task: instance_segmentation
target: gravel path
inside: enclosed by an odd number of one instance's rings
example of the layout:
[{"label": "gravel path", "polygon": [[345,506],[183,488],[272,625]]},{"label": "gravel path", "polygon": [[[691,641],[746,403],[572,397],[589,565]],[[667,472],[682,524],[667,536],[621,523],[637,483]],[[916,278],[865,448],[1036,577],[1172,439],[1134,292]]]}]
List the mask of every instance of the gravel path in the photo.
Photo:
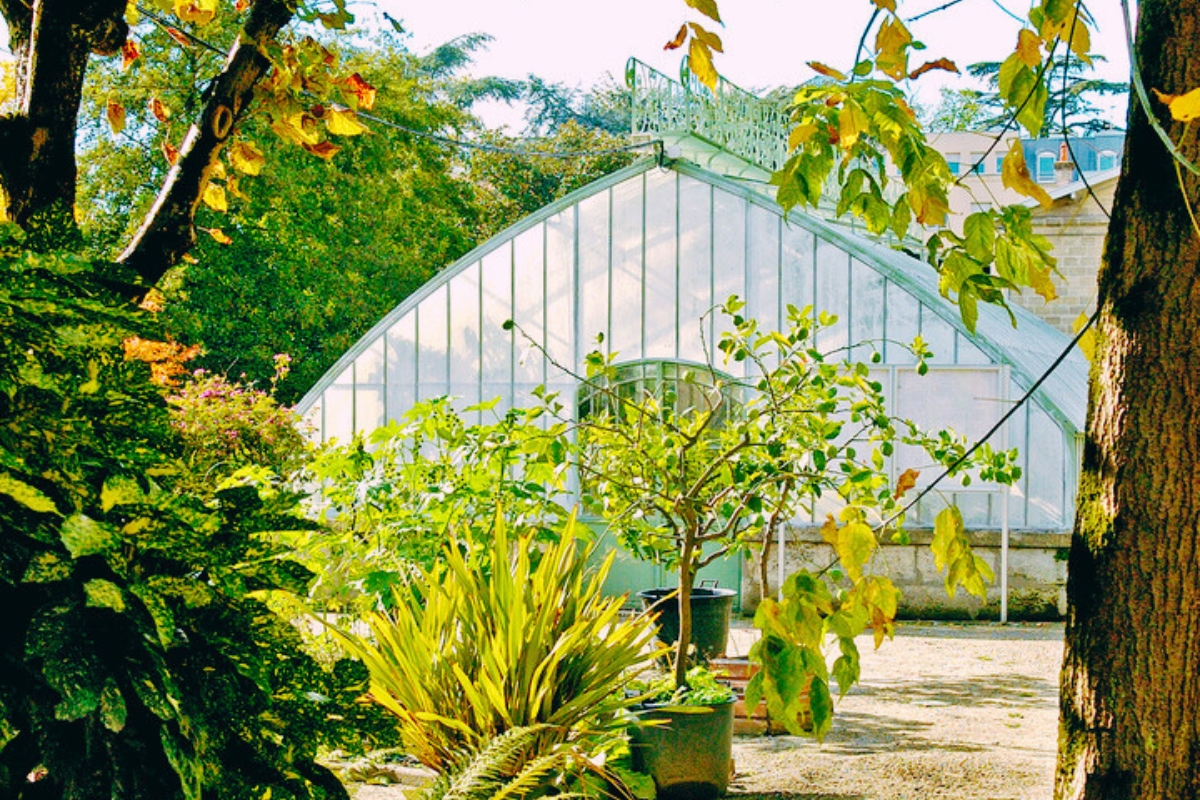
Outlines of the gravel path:
[{"label": "gravel path", "polygon": [[[1062,625],[1054,624],[1023,625],[903,623],[894,639],[875,652],[869,637],[861,639],[862,681],[838,704],[832,731],[823,744],[797,737],[737,737],[734,747],[736,774],[729,796],[750,800],[1040,800],[1052,795],[1057,726],[1057,679],[1062,657]],[[364,786],[359,789],[355,800],[401,800],[401,788]],[[744,644],[735,634],[733,650]]]}]

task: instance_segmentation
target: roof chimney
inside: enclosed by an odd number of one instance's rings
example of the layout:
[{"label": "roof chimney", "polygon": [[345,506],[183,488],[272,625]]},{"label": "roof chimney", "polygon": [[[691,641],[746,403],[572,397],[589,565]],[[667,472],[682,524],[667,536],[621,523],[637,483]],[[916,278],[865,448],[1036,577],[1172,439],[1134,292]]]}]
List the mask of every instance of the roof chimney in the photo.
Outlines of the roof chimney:
[{"label": "roof chimney", "polygon": [[1054,163],[1055,179],[1055,185],[1060,186],[1065,185],[1073,181],[1075,176],[1075,164],[1071,159],[1070,150],[1066,141],[1063,141],[1060,146],[1058,160]]}]

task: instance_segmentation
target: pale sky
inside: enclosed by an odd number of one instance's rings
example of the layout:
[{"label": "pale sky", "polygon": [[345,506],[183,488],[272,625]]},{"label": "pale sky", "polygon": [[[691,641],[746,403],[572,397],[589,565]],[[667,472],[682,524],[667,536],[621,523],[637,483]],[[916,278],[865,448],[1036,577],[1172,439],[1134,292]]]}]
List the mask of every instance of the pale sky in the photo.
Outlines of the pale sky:
[{"label": "pale sky", "polygon": [[[626,59],[633,55],[671,76],[678,74],[681,51],[664,52],[663,47],[685,20],[696,20],[718,33],[724,41],[725,53],[717,57],[717,67],[726,78],[745,88],[762,90],[780,85],[795,85],[815,75],[805,64],[814,59],[844,70],[853,64],[855,48],[873,6],[870,0],[719,0],[724,28],[710,23],[680,0],[373,0],[351,6],[363,22],[384,11],[401,20],[411,35],[409,46],[420,54],[455,36],[480,31],[496,37],[488,52],[478,56],[475,73],[521,79],[531,74],[570,86],[587,88],[609,74],[621,82]],[[962,67],[978,61],[1001,60],[1014,50],[1019,23],[1002,9],[1024,18],[1030,0],[961,0],[956,5],[911,24],[914,35],[928,45],[928,50],[910,55],[911,67],[944,55]],[[1099,24],[1093,35],[1093,51],[1108,57],[1099,74],[1116,81],[1128,79],[1128,62],[1118,0],[1092,0],[1087,4]],[[947,0],[902,0],[899,11],[906,19],[945,4]],[[923,101],[934,104],[942,73],[930,73],[917,82]]]}]

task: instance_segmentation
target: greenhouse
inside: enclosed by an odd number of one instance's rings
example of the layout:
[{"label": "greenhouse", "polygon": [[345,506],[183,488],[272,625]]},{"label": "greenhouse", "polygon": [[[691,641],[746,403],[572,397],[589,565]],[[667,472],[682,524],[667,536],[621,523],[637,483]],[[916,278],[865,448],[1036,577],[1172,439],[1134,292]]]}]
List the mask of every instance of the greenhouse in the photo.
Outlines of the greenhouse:
[{"label": "greenhouse", "polygon": [[[765,190],[766,172],[725,143],[686,133],[669,139],[668,157],[647,157],[556,202],[501,233],[452,265],[384,317],[305,396],[298,406],[318,440],[343,440],[401,417],[416,401],[450,394],[464,407],[500,397],[499,409],[532,405],[534,388],[543,385],[578,403],[585,400],[574,377],[601,336],[631,381],[670,381],[681,366],[708,364],[737,377],[734,367],[715,358],[720,316],[708,312],[734,294],[745,300],[745,313],[767,330],[779,328],[789,304],[836,314],[839,323],[825,331],[821,348],[865,361],[876,348],[883,359],[871,369],[885,387],[893,414],[932,428],[951,427],[972,441],[981,436],[1037,382],[1068,345],[1066,337],[1018,307],[1016,329],[1003,309],[981,307],[976,334],[969,334],[955,306],[939,296],[936,273],[927,264],[841,224],[796,211],[786,215]],[[908,517],[910,525],[929,525],[933,507],[954,500],[972,530],[1060,534],[1071,529],[1079,452],[1086,406],[1086,363],[1076,350],[1035,389],[993,440],[997,446],[1019,448],[1023,476],[1014,487],[978,486],[935,494]],[[908,344],[919,335],[933,352],[928,375],[918,376]],[[899,450],[887,466],[893,475],[921,464],[914,454]]]}]

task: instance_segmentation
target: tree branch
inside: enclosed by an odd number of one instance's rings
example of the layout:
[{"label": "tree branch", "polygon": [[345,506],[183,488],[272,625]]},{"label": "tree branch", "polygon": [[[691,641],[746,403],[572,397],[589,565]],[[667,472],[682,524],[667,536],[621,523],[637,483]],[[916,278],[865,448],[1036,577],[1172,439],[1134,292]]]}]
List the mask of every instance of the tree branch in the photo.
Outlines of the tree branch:
[{"label": "tree branch", "polygon": [[233,47],[222,71],[213,82],[199,121],[191,127],[181,148],[179,158],[169,174],[158,197],[133,239],[117,260],[135,271],[147,286],[155,284],[196,242],[195,215],[217,158],[236,126],[246,115],[256,86],[272,66],[265,54],[266,47],[291,20],[293,13],[286,0],[256,0],[238,42]]}]

